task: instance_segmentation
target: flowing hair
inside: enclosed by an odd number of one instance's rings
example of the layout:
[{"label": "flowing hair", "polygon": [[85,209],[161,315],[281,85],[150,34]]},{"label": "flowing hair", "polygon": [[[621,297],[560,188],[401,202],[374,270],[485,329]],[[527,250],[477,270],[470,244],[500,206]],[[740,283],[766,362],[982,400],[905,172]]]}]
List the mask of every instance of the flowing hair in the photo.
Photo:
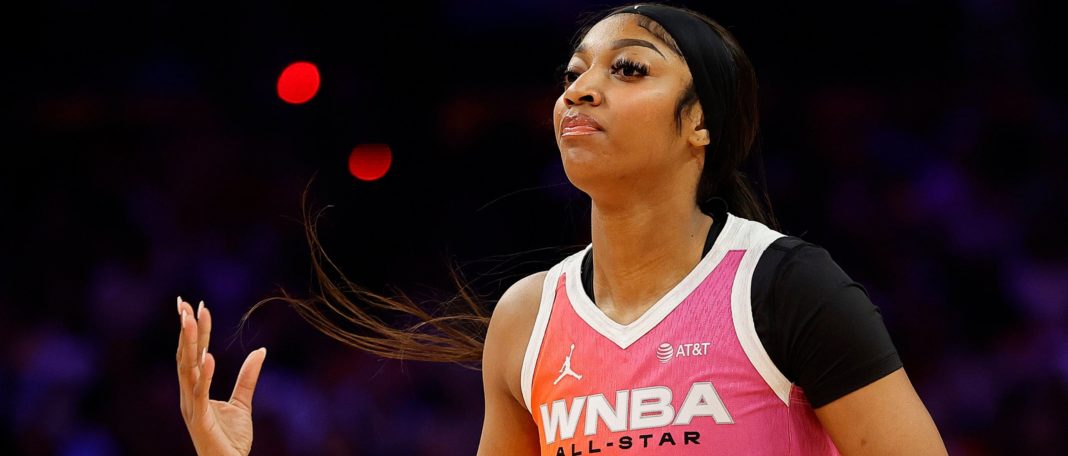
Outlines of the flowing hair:
[{"label": "flowing hair", "polygon": [[[313,211],[308,206],[309,183],[302,197],[301,211],[306,240],[311,252],[311,264],[317,289],[312,289],[310,298],[295,297],[282,289],[282,295],[261,300],[244,313],[238,326],[242,328],[255,309],[273,301],[284,301],[302,318],[325,335],[351,347],[386,358],[420,361],[452,362],[468,367],[481,360],[484,341],[490,318],[489,311],[456,268],[450,268],[452,282],[459,290],[453,298],[439,303],[438,315],[430,313],[401,290],[395,290],[396,296],[390,297],[367,289],[349,279],[325,251],[318,235],[318,223],[324,209]],[[397,327],[383,319],[382,313],[394,318],[414,320],[406,327]]]},{"label": "flowing hair", "polygon": [[[283,301],[295,310],[301,318],[326,335],[347,345],[385,358],[421,361],[451,362],[475,369],[481,360],[490,317],[490,308],[473,290],[456,268],[450,268],[451,278],[458,291],[451,299],[440,302],[432,314],[399,290],[391,297],[371,291],[350,280],[327,254],[318,236],[318,221],[323,212],[308,209],[306,187],[302,200],[302,220],[311,255],[313,273],[316,284],[309,298],[294,297],[282,289],[282,295],[262,300],[254,305],[241,317],[240,328],[254,311],[270,301]],[[708,109],[726,109],[721,136],[715,146],[707,146],[705,165],[698,184],[696,202],[703,210],[711,198],[724,198],[733,214],[761,222],[774,229],[778,228],[763,180],[756,181],[762,192],[754,191],[750,177],[739,168],[749,160],[755,162],[759,175],[763,175],[758,143],[757,81],[752,65],[734,37],[724,28],[703,14],[684,8],[675,7],[699,18],[718,33],[729,51],[730,61],[723,64],[734,68],[736,76],[734,84],[724,84],[723,103],[709,104]],[[671,46],[675,53],[682,56],[677,43],[659,24],[646,16],[638,15],[638,24]],[[572,43],[573,50],[598,21],[633,7],[627,6],[603,11],[585,20]],[[680,129],[683,112],[699,102],[692,82],[678,99],[675,123]],[[385,318],[411,321],[399,325]]]}]

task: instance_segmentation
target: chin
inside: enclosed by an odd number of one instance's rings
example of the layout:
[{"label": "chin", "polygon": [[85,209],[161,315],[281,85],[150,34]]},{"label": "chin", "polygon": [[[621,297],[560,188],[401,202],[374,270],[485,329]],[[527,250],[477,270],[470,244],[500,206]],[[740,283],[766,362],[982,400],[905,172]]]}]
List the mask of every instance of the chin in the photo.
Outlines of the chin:
[{"label": "chin", "polygon": [[606,160],[609,158],[602,148],[596,147],[585,147],[578,145],[570,144],[566,144],[560,147],[561,153],[561,159],[565,169],[571,168],[604,167]]},{"label": "chin", "polygon": [[596,150],[576,147],[562,149],[561,157],[564,170],[570,182],[576,187],[584,192],[589,193],[588,189],[596,187],[602,182],[609,182],[616,181],[616,168],[610,165],[608,156]]}]

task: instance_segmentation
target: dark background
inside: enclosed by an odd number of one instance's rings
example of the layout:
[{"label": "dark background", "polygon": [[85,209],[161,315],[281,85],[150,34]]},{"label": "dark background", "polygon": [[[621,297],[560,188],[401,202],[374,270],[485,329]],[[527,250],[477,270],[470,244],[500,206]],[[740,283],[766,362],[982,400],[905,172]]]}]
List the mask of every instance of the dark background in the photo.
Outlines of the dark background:
[{"label": "dark background", "polygon": [[[428,301],[450,296],[449,265],[458,265],[490,304],[517,278],[549,266],[589,241],[588,198],[569,185],[561,167],[549,119],[560,88],[554,70],[568,59],[568,45],[581,14],[618,3],[471,0],[432,3],[380,2],[342,7],[300,2],[39,2],[7,16],[5,144],[0,165],[0,305],[0,453],[33,455],[191,454],[193,450],[181,419],[173,357],[178,331],[174,297],[205,301],[216,317],[212,351],[219,361],[212,396],[226,398],[246,352],[265,345],[270,350],[255,398],[256,455],[351,454],[474,454],[480,435],[482,404],[480,373],[452,365],[387,361],[348,349],[317,333],[281,303],[260,309],[237,338],[237,319],[255,302],[284,290],[306,297],[311,281],[299,201],[307,183],[314,207],[329,206],[320,227],[327,250],[351,279],[378,292],[396,287]],[[852,3],[688,2],[733,30],[753,61],[761,84],[763,146],[771,198],[785,231],[824,246],[880,307],[907,370],[953,454],[1068,454],[1068,246],[1064,234],[1066,125],[1063,2],[884,0]],[[318,64],[323,80],[318,96],[302,106],[283,103],[274,90],[284,66],[300,59]],[[389,143],[395,158],[387,176],[375,182],[356,181],[345,168],[351,148],[363,143]]]}]

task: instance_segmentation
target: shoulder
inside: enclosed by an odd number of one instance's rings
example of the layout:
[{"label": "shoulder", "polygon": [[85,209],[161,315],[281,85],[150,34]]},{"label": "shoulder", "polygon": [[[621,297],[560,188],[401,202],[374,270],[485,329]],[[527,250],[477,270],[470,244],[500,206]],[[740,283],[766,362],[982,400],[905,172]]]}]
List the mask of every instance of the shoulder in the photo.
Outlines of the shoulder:
[{"label": "shoulder", "polygon": [[[837,263],[826,248],[794,236],[783,236],[774,241],[762,254],[753,273],[751,295],[752,307],[758,328],[770,332],[799,322],[786,319],[793,316],[803,320],[817,313],[829,311],[838,312],[874,309],[865,287],[851,278]],[[761,336],[783,336],[765,333]]]},{"label": "shoulder", "polygon": [[820,292],[852,282],[832,258],[829,252],[822,246],[793,235],[787,235],[758,221],[735,216],[733,225],[729,230],[729,242],[732,247],[746,250],[755,256],[748,259],[746,268],[752,275],[752,291],[754,301],[762,301],[767,297],[772,297],[777,289],[800,287],[806,292]]},{"label": "shoulder", "polygon": [[778,238],[766,249],[754,273],[752,293],[752,310],[756,330],[770,358],[786,378],[802,387],[813,407],[820,407],[884,376],[901,366],[899,357],[886,329],[879,307],[872,302],[865,287],[851,278],[834,260],[826,248],[793,236]]},{"label": "shoulder", "polygon": [[506,388],[517,401],[522,402],[522,395],[520,385],[520,377],[527,341],[532,331],[540,305],[543,287],[548,271],[541,271],[522,278],[509,287],[504,293],[493,310],[486,337],[483,356],[483,365],[486,387],[492,387],[491,382],[501,388]]},{"label": "shoulder", "polygon": [[540,271],[522,278],[511,285],[504,293],[492,311],[491,326],[514,328],[512,326],[532,326],[537,313],[544,283],[548,271]]},{"label": "shoulder", "polygon": [[[771,243],[761,256],[754,272],[753,283],[754,298],[776,298],[775,294],[786,294],[797,300],[817,298],[846,286],[858,286],[834,260],[829,252],[824,247],[794,236],[783,236]],[[768,296],[758,296],[766,293]]]},{"label": "shoulder", "polygon": [[790,300],[809,300],[847,285],[857,285],[838,265],[824,247],[796,236],[785,234],[758,221],[735,216],[727,235],[730,247],[750,251],[752,256],[745,261],[747,273],[751,275],[751,292],[755,310],[768,299],[774,299],[781,293],[789,294]]}]

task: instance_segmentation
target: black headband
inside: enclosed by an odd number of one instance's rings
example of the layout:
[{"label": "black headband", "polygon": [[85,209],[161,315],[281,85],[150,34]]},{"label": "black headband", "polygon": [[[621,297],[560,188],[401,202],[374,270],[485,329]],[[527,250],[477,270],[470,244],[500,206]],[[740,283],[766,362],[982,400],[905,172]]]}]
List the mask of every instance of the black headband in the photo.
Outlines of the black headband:
[{"label": "black headband", "polygon": [[685,11],[667,6],[640,4],[615,13],[631,13],[643,15],[659,23],[675,41],[681,51],[692,75],[695,89],[705,117],[705,126],[709,129],[712,143],[718,143],[729,101],[727,97],[732,97],[736,77],[732,58],[729,51],[720,36],[710,25],[700,18]]}]

